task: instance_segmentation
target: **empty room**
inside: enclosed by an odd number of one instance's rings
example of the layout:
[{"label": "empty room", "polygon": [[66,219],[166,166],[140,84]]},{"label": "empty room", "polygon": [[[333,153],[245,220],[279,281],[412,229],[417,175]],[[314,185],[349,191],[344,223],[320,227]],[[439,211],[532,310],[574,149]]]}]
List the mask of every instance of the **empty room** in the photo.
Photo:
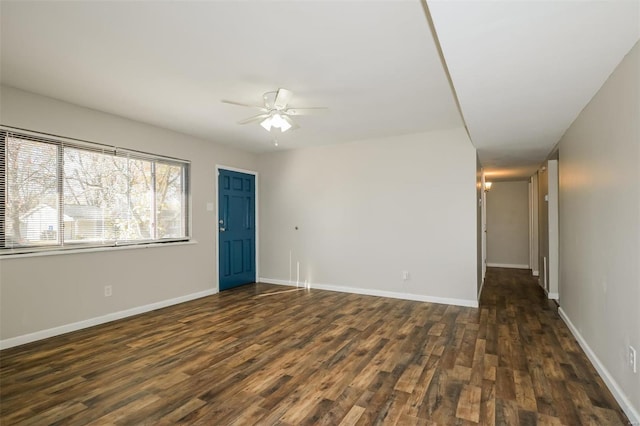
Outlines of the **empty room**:
[{"label": "empty room", "polygon": [[0,1],[0,424],[5,425],[233,425],[475,425],[640,425],[640,0],[582,1],[447,1],[443,0],[325,1]]}]

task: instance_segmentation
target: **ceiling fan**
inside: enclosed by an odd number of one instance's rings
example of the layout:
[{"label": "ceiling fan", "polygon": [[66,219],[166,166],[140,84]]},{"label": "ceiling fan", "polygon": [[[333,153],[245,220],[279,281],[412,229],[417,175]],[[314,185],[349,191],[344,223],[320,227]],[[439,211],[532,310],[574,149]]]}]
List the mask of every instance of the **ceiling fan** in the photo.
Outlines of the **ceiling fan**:
[{"label": "ceiling fan", "polygon": [[260,121],[260,125],[268,131],[274,128],[280,129],[281,133],[291,129],[299,128],[291,116],[310,115],[327,111],[327,107],[318,107],[294,108],[288,104],[294,94],[289,90],[281,88],[276,91],[266,92],[263,96],[263,106],[247,104],[228,100],[221,100],[224,103],[257,109],[261,112],[256,115],[240,121],[237,124],[245,124]]}]

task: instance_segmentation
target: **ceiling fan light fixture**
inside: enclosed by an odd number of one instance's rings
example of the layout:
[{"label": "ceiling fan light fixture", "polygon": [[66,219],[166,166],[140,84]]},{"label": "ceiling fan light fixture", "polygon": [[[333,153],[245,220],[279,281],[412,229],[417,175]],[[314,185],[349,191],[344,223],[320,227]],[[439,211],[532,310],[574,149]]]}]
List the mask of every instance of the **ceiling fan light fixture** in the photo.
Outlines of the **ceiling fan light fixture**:
[{"label": "ceiling fan light fixture", "polygon": [[285,132],[291,129],[297,129],[300,127],[292,118],[292,116],[305,115],[313,114],[321,110],[326,110],[326,107],[316,107],[298,108],[294,109],[288,104],[293,95],[291,91],[281,88],[276,91],[266,92],[263,96],[263,102],[264,106],[260,106],[225,100],[221,101],[225,103],[246,107],[257,108],[261,113],[238,122],[238,124],[245,124],[259,122],[262,127],[269,132],[274,128],[280,129],[281,132]]},{"label": "ceiling fan light fixture", "polygon": [[267,117],[267,118],[260,123],[260,124],[265,130],[270,131],[271,131],[271,127],[273,126],[271,117]]},{"label": "ceiling fan light fixture", "polygon": [[282,124],[284,121],[279,113],[277,113],[277,112],[273,114],[271,120],[271,124],[272,126],[277,128],[281,128]]},{"label": "ceiling fan light fixture", "polygon": [[275,113],[272,118],[271,125],[274,127],[278,128],[283,132],[287,131],[288,130],[292,127],[279,113]]},{"label": "ceiling fan light fixture", "polygon": [[273,115],[265,119],[260,123],[263,128],[268,131],[271,131],[272,128],[278,128],[282,133],[288,130],[293,126],[288,122],[278,113],[274,113]]},{"label": "ceiling fan light fixture", "polygon": [[284,132],[288,130],[292,127],[287,121],[283,120],[282,121],[280,125],[280,128],[281,132]]}]

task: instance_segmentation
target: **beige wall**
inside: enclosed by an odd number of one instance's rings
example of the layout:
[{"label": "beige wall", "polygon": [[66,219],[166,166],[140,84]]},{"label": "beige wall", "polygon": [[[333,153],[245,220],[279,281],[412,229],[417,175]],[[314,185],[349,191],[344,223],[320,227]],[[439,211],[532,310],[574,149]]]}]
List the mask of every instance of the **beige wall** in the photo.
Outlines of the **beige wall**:
[{"label": "beige wall", "polygon": [[630,344],[634,346],[640,355],[640,90],[640,45],[636,44],[631,51],[567,131],[560,143],[560,303],[562,312],[597,361],[606,380],[627,399],[627,412],[635,411],[635,422],[640,421],[640,363],[638,373],[632,373],[627,362],[627,351]]},{"label": "beige wall", "polygon": [[529,268],[529,197],[527,181],[514,181],[512,182],[493,182],[493,186],[487,194],[487,262],[489,266]]},{"label": "beige wall", "polygon": [[[256,159],[254,155],[177,133],[7,87],[1,87],[0,121],[6,125],[109,144],[186,159],[192,161],[192,230],[197,244],[140,249],[133,249],[0,260],[0,339],[4,340],[151,304],[216,289],[217,283],[215,236],[216,224],[216,212],[206,211],[206,203],[215,201],[215,164],[221,164],[249,169],[256,169]],[[105,299],[103,290],[105,285],[113,285],[113,296]]]},{"label": "beige wall", "polygon": [[[358,291],[389,295],[383,292],[421,297],[449,299],[453,303],[477,304],[476,185],[476,153],[464,129],[453,130],[370,140],[345,144],[266,154],[260,157],[260,276],[280,281],[297,280],[297,261],[300,265],[300,281],[332,288],[348,288]],[[403,282],[400,271],[409,271],[410,279]]]}]

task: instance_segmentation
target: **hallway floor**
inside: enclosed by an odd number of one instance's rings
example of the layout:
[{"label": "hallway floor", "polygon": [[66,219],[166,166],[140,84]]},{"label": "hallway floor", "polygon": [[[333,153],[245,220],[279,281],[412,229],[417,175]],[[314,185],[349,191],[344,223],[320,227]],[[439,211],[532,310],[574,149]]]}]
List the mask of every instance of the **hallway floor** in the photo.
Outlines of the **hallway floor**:
[{"label": "hallway floor", "polygon": [[[532,277],[529,270],[489,268],[480,304],[481,310],[480,329],[477,342],[485,341],[485,363],[495,364],[495,383],[483,383],[483,397],[493,392],[484,388],[495,384],[496,408],[496,424],[515,424],[533,416],[544,424],[593,425],[628,424],[628,420],[557,312],[557,305],[546,298],[543,290],[538,286],[536,277]],[[532,418],[525,424],[535,424]]]}]

